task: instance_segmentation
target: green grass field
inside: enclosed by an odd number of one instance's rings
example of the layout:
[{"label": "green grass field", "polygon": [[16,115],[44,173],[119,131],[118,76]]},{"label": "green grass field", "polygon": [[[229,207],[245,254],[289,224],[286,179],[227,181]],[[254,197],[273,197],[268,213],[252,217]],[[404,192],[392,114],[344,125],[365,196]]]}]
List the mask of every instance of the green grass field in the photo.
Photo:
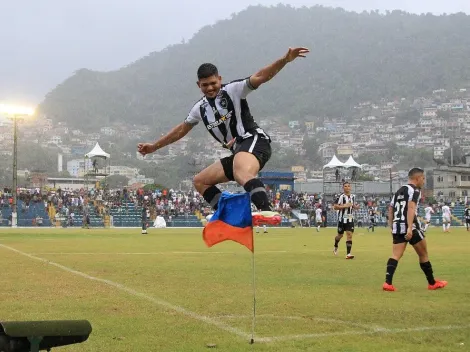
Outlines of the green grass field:
[{"label": "green grass field", "polygon": [[339,257],[332,255],[334,229],[322,229],[319,234],[313,229],[272,229],[269,234],[258,234],[255,239],[256,253],[257,316],[255,345],[249,345],[251,327],[252,299],[251,251],[235,243],[228,241],[207,249],[203,242],[200,229],[150,229],[147,236],[140,235],[140,229],[0,229],[1,285],[0,320],[88,319],[92,323],[93,331],[88,341],[82,344],[58,349],[68,351],[206,351],[208,344],[217,344],[217,350],[234,351],[462,351],[470,351],[470,233],[453,227],[451,234],[443,234],[439,228],[432,228],[427,235],[430,256],[436,277],[450,281],[445,289],[430,292],[413,250],[409,248],[398,266],[394,282],[399,291],[393,293],[381,291],[387,260],[391,251],[391,237],[383,227],[370,234],[366,229],[357,229],[353,244],[354,260],[345,260],[345,243],[341,241]]}]

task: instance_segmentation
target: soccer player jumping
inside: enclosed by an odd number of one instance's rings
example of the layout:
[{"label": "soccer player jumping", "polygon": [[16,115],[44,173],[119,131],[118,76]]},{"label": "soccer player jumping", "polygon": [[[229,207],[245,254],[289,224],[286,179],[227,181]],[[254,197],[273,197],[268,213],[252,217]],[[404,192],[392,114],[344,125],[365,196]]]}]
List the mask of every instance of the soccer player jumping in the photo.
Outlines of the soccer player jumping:
[{"label": "soccer player jumping", "polygon": [[197,71],[197,84],[204,96],[193,106],[185,120],[172,129],[169,133],[153,143],[138,143],[138,152],[143,155],[152,153],[183,138],[197,123],[202,122],[210,134],[225,148],[230,149],[232,155],[217,161],[196,175],[193,182],[196,189],[213,208],[217,209],[218,201],[221,195],[221,190],[215,185],[233,180],[242,186],[251,195],[251,199],[260,212],[253,214],[253,225],[266,224],[278,225],[281,221],[281,216],[272,210],[263,182],[257,178],[258,173],[271,157],[271,139],[255,122],[250,112],[246,99],[248,94],[273,78],[288,63],[299,57],[305,57],[309,50],[300,46],[299,48],[290,48],[284,56],[247,78],[231,82],[224,85],[216,67],[209,63],[202,64]]},{"label": "soccer player jumping", "polygon": [[413,246],[419,258],[420,266],[426,277],[428,282],[428,290],[434,290],[442,288],[447,285],[447,281],[440,281],[434,279],[432,266],[429,260],[428,256],[426,240],[417,217],[417,210],[422,188],[425,182],[424,171],[419,168],[412,168],[408,174],[409,180],[408,184],[403,186],[395,193],[390,204],[388,216],[389,224],[392,230],[393,244],[393,252],[392,257],[388,259],[386,273],[385,282],[383,285],[383,291],[397,291],[392,283],[393,277],[399,261],[403,255],[408,242]]}]

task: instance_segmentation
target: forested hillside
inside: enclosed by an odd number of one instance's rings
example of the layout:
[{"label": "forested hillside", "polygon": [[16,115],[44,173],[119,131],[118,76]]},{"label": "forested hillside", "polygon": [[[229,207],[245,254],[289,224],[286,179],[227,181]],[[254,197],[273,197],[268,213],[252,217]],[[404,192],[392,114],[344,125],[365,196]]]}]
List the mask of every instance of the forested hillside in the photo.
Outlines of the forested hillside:
[{"label": "forested hillside", "polygon": [[270,7],[251,7],[227,20],[203,28],[188,42],[172,46],[160,52],[155,52],[117,71],[104,73],[81,69],[49,93],[40,107],[40,111],[57,121],[65,121],[71,126],[89,130],[119,121],[136,122],[161,126],[169,126],[181,121],[200,94],[196,85],[196,71],[199,64],[209,62],[215,63],[226,81],[247,76],[284,54],[289,46],[307,46],[312,50],[308,58],[290,65],[271,82],[250,97],[252,112],[258,119],[264,116],[276,116],[286,119],[301,119],[305,116],[347,116],[351,107],[359,101],[407,96],[419,96],[439,87],[467,86],[470,79],[470,17],[463,14],[439,16],[410,14],[396,11],[383,15],[374,12],[357,14],[339,9],[317,7],[297,9],[285,6]]}]

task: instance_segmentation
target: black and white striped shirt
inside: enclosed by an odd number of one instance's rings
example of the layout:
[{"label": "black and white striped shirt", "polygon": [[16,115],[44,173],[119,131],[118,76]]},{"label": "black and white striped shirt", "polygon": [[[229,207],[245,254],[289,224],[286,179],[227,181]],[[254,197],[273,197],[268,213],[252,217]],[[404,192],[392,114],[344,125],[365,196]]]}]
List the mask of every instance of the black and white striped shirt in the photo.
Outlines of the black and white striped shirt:
[{"label": "black and white striped shirt", "polygon": [[246,100],[247,95],[255,89],[251,84],[249,78],[240,80],[234,81],[222,86],[217,96],[213,99],[204,96],[193,106],[185,120],[185,123],[195,125],[202,121],[209,132],[216,140],[222,144],[229,142],[234,138],[246,139],[258,133],[261,138],[270,139],[263,130],[257,125],[252,116]]},{"label": "black and white striped shirt", "polygon": [[343,193],[336,199],[335,204],[339,205],[343,205],[348,203],[352,203],[354,205],[352,207],[337,210],[338,218],[338,223],[353,223],[354,221],[354,207],[356,204],[355,198],[356,198],[354,194],[347,195]]},{"label": "black and white striped shirt", "polygon": [[418,219],[417,214],[418,207],[420,196],[421,195],[420,190],[413,185],[404,185],[395,193],[390,204],[393,209],[393,216],[392,233],[395,234],[406,235],[407,232],[408,202],[412,202],[416,203],[416,212],[414,216],[413,223],[413,229],[421,230],[421,225]]},{"label": "black and white striped shirt", "polygon": [[464,216],[466,220],[470,220],[470,208],[466,208],[464,212]]},{"label": "black and white striped shirt", "polygon": [[369,212],[369,218],[371,219],[375,219],[376,215],[378,214],[377,207],[369,207],[368,214]]}]

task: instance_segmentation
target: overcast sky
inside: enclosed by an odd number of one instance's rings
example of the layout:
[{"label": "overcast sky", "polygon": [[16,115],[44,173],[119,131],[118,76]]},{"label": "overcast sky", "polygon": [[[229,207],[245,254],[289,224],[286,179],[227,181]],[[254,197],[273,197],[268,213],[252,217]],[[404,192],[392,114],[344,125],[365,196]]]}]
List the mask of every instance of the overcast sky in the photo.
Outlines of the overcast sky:
[{"label": "overcast sky", "polygon": [[345,8],[353,11],[372,10],[401,9],[410,12],[452,13],[462,11],[470,14],[470,0],[313,0],[237,0],[231,1],[215,0],[30,0],[0,0],[0,102],[39,103],[46,93],[73,73],[76,69],[85,68],[96,70],[114,70],[135,60],[153,51],[157,51],[170,44],[181,42],[182,38],[188,39],[203,26],[214,23],[244,9],[250,5],[274,5],[281,2],[297,6],[312,6],[316,4]]}]

